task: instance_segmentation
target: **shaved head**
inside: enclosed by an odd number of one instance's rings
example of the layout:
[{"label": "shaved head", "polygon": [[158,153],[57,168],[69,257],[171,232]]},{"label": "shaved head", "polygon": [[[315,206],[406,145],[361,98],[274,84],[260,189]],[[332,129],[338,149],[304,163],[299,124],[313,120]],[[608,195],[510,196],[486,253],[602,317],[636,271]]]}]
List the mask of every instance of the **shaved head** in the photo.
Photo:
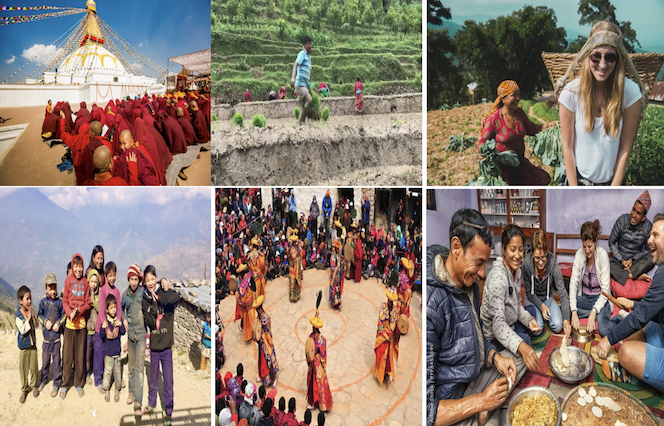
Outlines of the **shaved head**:
[{"label": "shaved head", "polygon": [[90,125],[90,131],[92,136],[101,136],[102,130],[102,125],[100,121],[93,121]]},{"label": "shaved head", "polygon": [[183,112],[184,114],[182,107],[177,107],[176,110],[176,115],[179,117],[183,116]]},{"label": "shaved head", "polygon": [[112,155],[109,148],[105,145],[101,145],[95,149],[93,156],[93,162],[95,169],[96,173],[105,173],[110,171],[110,167],[111,163]]},{"label": "shaved head", "polygon": [[196,101],[194,100],[192,100],[189,104],[189,108],[194,111],[197,111],[198,109],[198,105]]},{"label": "shaved head", "polygon": [[120,147],[122,151],[123,152],[134,147],[134,140],[132,135],[129,129],[122,130],[119,136]]}]

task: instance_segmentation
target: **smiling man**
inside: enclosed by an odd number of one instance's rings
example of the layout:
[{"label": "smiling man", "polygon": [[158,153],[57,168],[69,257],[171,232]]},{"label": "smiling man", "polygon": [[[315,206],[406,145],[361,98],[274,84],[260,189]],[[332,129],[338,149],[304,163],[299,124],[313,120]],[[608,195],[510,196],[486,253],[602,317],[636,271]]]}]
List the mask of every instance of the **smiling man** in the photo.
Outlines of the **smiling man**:
[{"label": "smiling man", "polygon": [[[618,353],[620,368],[604,360],[603,367],[605,374],[610,374],[612,380],[631,381],[622,369],[659,390],[664,392],[664,323],[664,268],[659,267],[655,273],[648,291],[640,301],[634,301],[624,298],[618,298],[619,302],[629,309],[634,309],[631,313],[610,331],[601,341],[597,348],[598,356],[603,359],[607,357],[610,347],[623,339],[627,339],[620,348]],[[664,214],[660,213],[655,216],[648,244],[652,261],[659,266],[664,260]]]},{"label": "smiling man", "polygon": [[609,245],[612,255],[610,262],[611,274],[612,278],[624,286],[627,279],[634,279],[650,281],[651,277],[647,273],[653,269],[654,265],[647,242],[651,232],[652,224],[646,217],[651,201],[649,193],[646,189],[635,202],[630,213],[621,215],[615,223],[609,239]]},{"label": "smiling man", "polygon": [[509,392],[508,377],[512,385],[516,383],[517,371],[515,361],[498,353],[492,343],[486,340],[482,332],[482,322],[480,316],[480,290],[477,282],[485,279],[485,265],[490,256],[492,240],[489,225],[480,213],[471,209],[461,209],[454,214],[450,226],[450,249],[435,244],[427,250],[427,347],[427,425],[470,425],[499,424],[500,411],[495,410],[504,403]]}]

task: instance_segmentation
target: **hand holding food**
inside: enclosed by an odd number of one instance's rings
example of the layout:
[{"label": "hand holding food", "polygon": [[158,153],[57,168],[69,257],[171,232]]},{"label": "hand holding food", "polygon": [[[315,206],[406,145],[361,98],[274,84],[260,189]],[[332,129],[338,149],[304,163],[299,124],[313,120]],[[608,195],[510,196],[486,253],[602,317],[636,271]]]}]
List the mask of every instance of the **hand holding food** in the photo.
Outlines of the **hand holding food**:
[{"label": "hand holding food", "polygon": [[522,355],[527,368],[532,371],[534,371],[538,368],[539,358],[535,352],[532,347],[524,342],[521,343],[518,349],[519,353]]}]

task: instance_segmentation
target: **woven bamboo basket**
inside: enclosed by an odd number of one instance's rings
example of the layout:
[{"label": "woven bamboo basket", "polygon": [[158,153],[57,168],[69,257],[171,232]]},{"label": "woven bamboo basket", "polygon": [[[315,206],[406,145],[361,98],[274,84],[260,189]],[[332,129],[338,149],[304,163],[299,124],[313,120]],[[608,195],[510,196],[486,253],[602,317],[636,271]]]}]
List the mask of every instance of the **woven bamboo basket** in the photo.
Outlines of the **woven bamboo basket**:
[{"label": "woven bamboo basket", "polygon": [[[632,53],[630,56],[644,86],[646,101],[648,98],[651,90],[664,61],[664,54],[656,53]],[[572,53],[556,53],[542,52],[542,57],[550,77],[552,84],[555,88],[556,81],[564,76],[570,64],[577,55]],[[580,76],[581,63],[579,64],[570,76],[570,81]],[[627,77],[633,80],[633,76],[628,66],[624,64]],[[562,88],[555,93],[557,99]]]}]

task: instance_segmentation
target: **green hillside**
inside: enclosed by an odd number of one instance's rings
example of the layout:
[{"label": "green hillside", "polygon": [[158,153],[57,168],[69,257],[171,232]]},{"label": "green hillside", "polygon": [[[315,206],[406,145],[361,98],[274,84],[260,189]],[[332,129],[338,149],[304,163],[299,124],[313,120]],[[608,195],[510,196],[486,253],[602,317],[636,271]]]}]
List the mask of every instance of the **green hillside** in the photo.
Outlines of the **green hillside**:
[{"label": "green hillside", "polygon": [[268,100],[269,91],[279,92],[280,86],[287,86],[287,98],[293,98],[292,90],[288,87],[295,58],[302,49],[300,41],[305,35],[313,38],[311,82],[317,85],[324,81],[330,88],[332,96],[352,96],[356,77],[362,78],[365,94],[382,95],[421,91],[422,38],[421,33],[421,2],[378,0],[307,0],[300,2],[281,0],[277,3],[272,0],[212,0],[212,71],[213,93],[217,102],[234,104],[243,100],[244,91],[249,88],[253,100]]}]

